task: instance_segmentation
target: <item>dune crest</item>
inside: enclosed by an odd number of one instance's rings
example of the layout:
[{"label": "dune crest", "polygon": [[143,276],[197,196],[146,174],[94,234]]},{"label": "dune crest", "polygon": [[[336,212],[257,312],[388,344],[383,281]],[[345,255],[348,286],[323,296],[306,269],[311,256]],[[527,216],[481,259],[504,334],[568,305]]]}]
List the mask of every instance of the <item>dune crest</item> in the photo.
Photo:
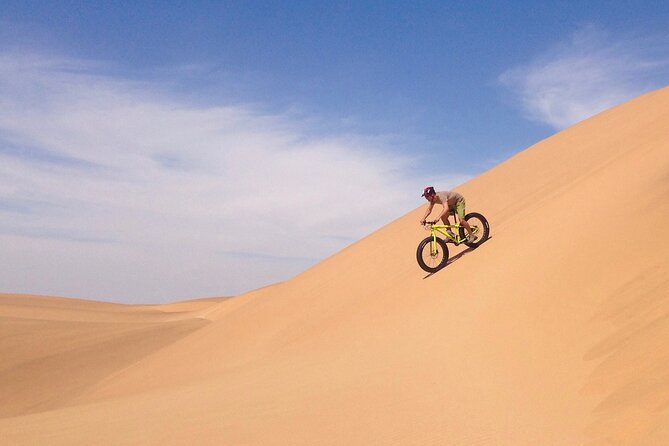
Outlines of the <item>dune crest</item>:
[{"label": "dune crest", "polygon": [[454,261],[437,274],[426,275],[415,263],[415,247],[426,234],[419,225],[423,205],[288,281],[227,300],[131,307],[9,295],[0,296],[2,418],[0,436],[15,444],[99,444],[370,445],[669,445],[669,234],[669,88],[660,89],[590,118],[533,146],[458,188],[467,198],[468,210],[482,212],[490,221],[492,238],[475,251],[453,248]]}]

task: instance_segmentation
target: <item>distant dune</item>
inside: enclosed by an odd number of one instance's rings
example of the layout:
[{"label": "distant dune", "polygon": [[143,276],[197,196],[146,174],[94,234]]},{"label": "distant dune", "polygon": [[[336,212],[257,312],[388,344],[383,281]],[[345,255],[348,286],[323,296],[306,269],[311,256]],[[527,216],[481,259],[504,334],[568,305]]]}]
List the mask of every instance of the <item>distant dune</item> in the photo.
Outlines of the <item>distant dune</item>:
[{"label": "distant dune", "polygon": [[453,247],[454,261],[436,274],[426,275],[415,263],[415,248],[426,234],[419,223],[425,204],[291,280],[233,298],[150,306],[130,306],[38,296],[0,294],[0,443],[15,445],[378,445],[640,445],[669,445],[669,88],[663,88],[595,116],[533,146],[458,188],[467,198],[468,210],[484,213],[491,223],[491,239],[473,252]]}]

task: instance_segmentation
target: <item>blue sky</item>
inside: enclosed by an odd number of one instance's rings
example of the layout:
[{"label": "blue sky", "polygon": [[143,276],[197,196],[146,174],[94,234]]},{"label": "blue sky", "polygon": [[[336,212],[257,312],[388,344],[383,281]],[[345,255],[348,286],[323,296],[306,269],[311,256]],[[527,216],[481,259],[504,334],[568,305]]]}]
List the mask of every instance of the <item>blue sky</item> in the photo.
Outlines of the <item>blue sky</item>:
[{"label": "blue sky", "polygon": [[0,245],[0,292],[42,293],[127,302],[159,302],[204,296],[236,294],[290,277],[419,205],[419,190],[428,183],[445,190],[479,174],[539,140],[611,106],[669,83],[669,5],[665,2],[370,2],[60,2],[0,1]]}]

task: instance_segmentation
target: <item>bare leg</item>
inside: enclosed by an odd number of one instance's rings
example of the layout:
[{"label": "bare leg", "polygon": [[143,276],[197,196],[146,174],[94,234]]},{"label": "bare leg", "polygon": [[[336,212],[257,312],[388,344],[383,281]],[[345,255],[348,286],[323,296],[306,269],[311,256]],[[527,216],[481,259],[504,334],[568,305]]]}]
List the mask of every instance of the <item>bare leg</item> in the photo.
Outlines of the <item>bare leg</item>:
[{"label": "bare leg", "polygon": [[460,224],[466,229],[469,236],[473,235],[472,234],[472,230],[471,227],[467,221],[463,218],[460,218]]},{"label": "bare leg", "polygon": [[452,214],[448,213],[442,218],[443,225],[450,225],[449,216]]}]

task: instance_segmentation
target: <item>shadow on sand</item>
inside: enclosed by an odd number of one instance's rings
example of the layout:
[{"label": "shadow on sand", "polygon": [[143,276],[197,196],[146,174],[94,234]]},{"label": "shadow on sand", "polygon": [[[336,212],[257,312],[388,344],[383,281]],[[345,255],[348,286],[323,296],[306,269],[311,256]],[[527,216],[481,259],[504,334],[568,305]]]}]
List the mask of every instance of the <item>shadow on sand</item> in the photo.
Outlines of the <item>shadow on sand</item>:
[{"label": "shadow on sand", "polygon": [[456,255],[450,258],[444,267],[436,272],[427,274],[423,279],[426,279],[438,273],[449,265],[455,262],[464,256],[475,250],[479,248],[490,240],[493,236],[489,236],[487,239],[475,248],[469,247]]}]

